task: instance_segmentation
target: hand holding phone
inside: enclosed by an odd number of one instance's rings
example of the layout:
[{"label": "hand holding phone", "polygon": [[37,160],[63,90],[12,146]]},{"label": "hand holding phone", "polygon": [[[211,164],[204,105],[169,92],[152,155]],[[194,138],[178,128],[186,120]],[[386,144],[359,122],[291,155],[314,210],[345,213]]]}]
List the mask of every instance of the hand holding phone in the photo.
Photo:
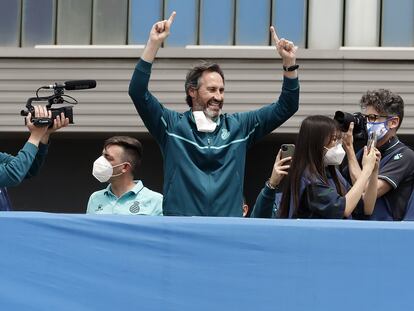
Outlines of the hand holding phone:
[{"label": "hand holding phone", "polygon": [[370,152],[371,148],[375,148],[377,143],[377,134],[374,132],[370,134],[367,142],[368,153]]},{"label": "hand holding phone", "polygon": [[295,145],[293,144],[282,144],[281,149],[281,159],[288,157],[292,157],[294,153],[295,147]]}]

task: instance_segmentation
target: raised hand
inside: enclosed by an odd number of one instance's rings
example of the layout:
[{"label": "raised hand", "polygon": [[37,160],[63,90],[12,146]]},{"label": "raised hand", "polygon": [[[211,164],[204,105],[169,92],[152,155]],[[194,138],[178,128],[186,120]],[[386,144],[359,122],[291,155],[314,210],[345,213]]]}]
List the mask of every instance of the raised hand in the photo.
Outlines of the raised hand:
[{"label": "raised hand", "polygon": [[47,144],[48,143],[50,134],[60,129],[69,125],[69,118],[66,118],[63,112],[60,115],[56,116],[56,117],[53,121],[53,126],[48,128],[47,132],[45,134],[42,138],[41,141],[43,144]]},{"label": "raised hand", "polygon": [[347,150],[345,151],[352,150],[353,150],[353,134],[354,122],[349,123],[349,127],[348,131],[344,134],[342,139],[343,145],[343,147]]},{"label": "raised hand", "polygon": [[289,161],[291,160],[291,157],[288,157],[281,159],[281,150],[279,150],[275,160],[271,176],[269,179],[269,184],[270,182],[271,186],[275,187],[280,184],[281,180],[288,174],[288,171],[290,167]]},{"label": "raised hand", "polygon": [[277,50],[283,61],[283,65],[287,66],[288,67],[296,64],[296,52],[298,48],[290,41],[283,38],[281,39],[277,36],[275,28],[271,25],[270,29],[273,41]]},{"label": "raised hand", "polygon": [[[26,117],[26,124],[31,134],[29,138],[29,142],[30,142],[37,146],[38,145],[40,141],[46,133],[48,129],[47,125],[42,127],[35,126],[31,121],[32,114],[30,112]],[[51,111],[46,109],[46,107],[42,106],[34,106],[35,113],[34,117],[41,118],[50,118],[51,116]]]},{"label": "raised hand", "polygon": [[141,56],[141,59],[147,62],[152,63],[154,60],[159,49],[164,41],[170,34],[170,29],[175,17],[176,13],[177,12],[173,11],[170,16],[167,20],[160,21],[154,24],[150,32],[149,38],[146,46]]},{"label": "raised hand", "polygon": [[154,24],[150,32],[149,40],[160,45],[161,45],[168,36],[170,33],[170,29],[175,17],[176,13],[177,12],[173,11],[168,19],[160,21]]},{"label": "raised hand", "polygon": [[372,149],[368,152],[368,148],[365,146],[362,160],[362,164],[363,170],[366,169],[371,173],[379,161],[377,157],[376,151]]},{"label": "raised hand", "polygon": [[374,147],[373,149],[374,149],[376,157],[376,162],[374,168],[374,172],[375,170],[378,171],[379,169],[381,157],[381,154],[379,150],[378,149]]}]

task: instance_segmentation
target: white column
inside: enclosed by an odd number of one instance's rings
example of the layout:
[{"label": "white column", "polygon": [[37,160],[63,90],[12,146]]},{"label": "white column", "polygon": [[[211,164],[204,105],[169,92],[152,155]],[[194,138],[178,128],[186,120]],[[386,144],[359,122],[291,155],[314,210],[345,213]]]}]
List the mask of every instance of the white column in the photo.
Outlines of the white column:
[{"label": "white column", "polygon": [[308,47],[311,49],[338,49],[342,44],[343,14],[343,0],[309,0],[309,13],[308,36]]},{"label": "white column", "polygon": [[365,46],[374,47],[379,45],[379,37],[380,5],[380,0],[346,0],[345,19],[345,46]]}]

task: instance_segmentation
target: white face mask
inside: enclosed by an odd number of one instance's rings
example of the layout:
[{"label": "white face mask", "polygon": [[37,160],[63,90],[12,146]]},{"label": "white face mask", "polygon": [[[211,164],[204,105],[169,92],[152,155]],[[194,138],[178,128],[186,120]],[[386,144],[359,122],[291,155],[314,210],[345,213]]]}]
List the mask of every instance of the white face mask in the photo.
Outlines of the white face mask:
[{"label": "white face mask", "polygon": [[209,133],[214,132],[217,126],[217,123],[206,117],[205,113],[202,111],[193,111],[193,114],[197,128],[198,131],[203,132],[207,132]]},{"label": "white face mask", "polygon": [[330,148],[329,149],[325,147],[327,151],[324,156],[324,163],[326,166],[331,165],[340,165],[342,162],[344,158],[346,153],[342,146],[342,144],[338,144],[334,147]]},{"label": "white face mask", "polygon": [[122,175],[124,173],[118,173],[120,174],[113,175],[113,168],[123,165],[126,162],[113,166],[110,163],[104,156],[101,156],[94,162],[93,167],[92,174],[98,181],[102,182],[102,183],[107,181],[112,177],[114,177]]}]

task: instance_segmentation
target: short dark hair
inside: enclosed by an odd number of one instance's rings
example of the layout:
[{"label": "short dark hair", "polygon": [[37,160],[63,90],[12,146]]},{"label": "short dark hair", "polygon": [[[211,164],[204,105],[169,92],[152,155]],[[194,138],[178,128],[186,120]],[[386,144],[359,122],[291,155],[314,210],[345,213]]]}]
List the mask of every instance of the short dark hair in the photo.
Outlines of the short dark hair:
[{"label": "short dark hair", "polygon": [[387,89],[377,89],[379,90],[367,91],[362,97],[360,101],[361,108],[364,109],[369,106],[372,106],[378,113],[383,114],[390,116],[398,116],[400,121],[397,129],[400,127],[404,116],[404,102],[402,98],[398,95],[394,93]]},{"label": "short dark hair", "polygon": [[187,74],[185,83],[186,101],[187,103],[191,108],[193,104],[191,96],[189,94],[189,90],[192,88],[197,90],[200,86],[200,78],[205,71],[210,72],[217,72],[222,78],[224,84],[224,76],[223,72],[218,64],[206,61],[203,61],[197,65],[192,68]]},{"label": "short dark hair", "polygon": [[114,136],[105,140],[104,145],[104,149],[111,145],[116,145],[121,146],[124,150],[124,156],[123,161],[131,163],[132,168],[133,173],[140,167],[143,155],[143,148],[141,143],[136,139],[132,137],[128,136]]}]

